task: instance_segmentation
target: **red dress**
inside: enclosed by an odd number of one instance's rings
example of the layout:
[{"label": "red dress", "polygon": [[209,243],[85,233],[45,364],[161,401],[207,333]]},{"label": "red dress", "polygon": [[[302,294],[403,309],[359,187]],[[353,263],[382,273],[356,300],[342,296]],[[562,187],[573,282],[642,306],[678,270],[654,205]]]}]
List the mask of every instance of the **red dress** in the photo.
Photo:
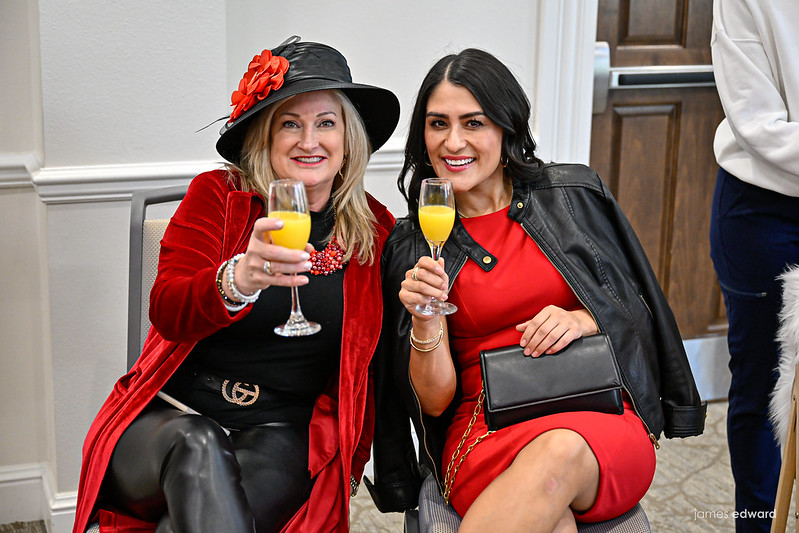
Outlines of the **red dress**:
[{"label": "red dress", "polygon": [[[482,387],[479,360],[479,350],[517,343],[521,337],[515,326],[533,317],[545,306],[551,304],[569,310],[583,307],[567,283],[521,226],[510,219],[507,208],[495,213],[461,220],[471,236],[498,259],[492,271],[486,272],[472,262],[466,262],[454,283],[448,300],[458,306],[458,312],[448,317],[450,341],[462,378],[463,397],[447,433],[443,459],[444,473],[468,426]],[[483,438],[468,454],[455,476],[449,500],[462,517],[475,499],[492,480],[509,466],[518,452],[541,433],[557,428],[568,428],[582,435],[596,456],[600,467],[600,479],[597,500],[588,512],[574,515],[578,521],[591,522],[609,519],[624,513],[641,499],[650,485],[655,472],[655,454],[644,425],[626,401],[623,415],[588,412],[564,413],[542,417],[505,428]],[[456,459],[454,465],[474,441],[488,432],[482,412],[478,417]]]}]

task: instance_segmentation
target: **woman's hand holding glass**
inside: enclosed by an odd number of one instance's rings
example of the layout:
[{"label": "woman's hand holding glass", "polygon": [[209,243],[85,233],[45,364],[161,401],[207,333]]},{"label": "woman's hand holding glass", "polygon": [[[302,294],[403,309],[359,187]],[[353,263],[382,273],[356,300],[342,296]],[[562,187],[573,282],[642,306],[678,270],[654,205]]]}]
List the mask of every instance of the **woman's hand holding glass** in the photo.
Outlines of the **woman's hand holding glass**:
[{"label": "woman's hand holding glass", "polygon": [[[419,201],[418,220],[423,233],[430,247],[432,260],[438,264],[440,253],[453,227],[455,218],[455,205],[454,194],[451,181],[447,179],[436,178],[422,180]],[[448,315],[458,311],[455,305],[433,296],[423,303],[418,305],[416,311],[424,315],[433,316]],[[410,274],[412,278],[418,278],[419,269]]]},{"label": "woman's hand holding glass", "polygon": [[443,267],[443,259],[435,261],[429,256],[422,256],[413,268],[407,271],[399,293],[399,298],[408,311],[418,318],[433,319],[437,324],[439,320],[434,317],[419,310],[434,298],[442,302],[446,301],[449,279]]},{"label": "woman's hand holding glass", "polygon": [[446,317],[423,314],[418,310],[433,298],[443,301],[447,299],[447,291],[449,280],[443,266],[443,258],[436,262],[429,256],[423,256],[412,269],[407,271],[399,292],[400,301],[412,315],[413,334],[420,342],[412,342],[411,358],[409,372],[423,412],[432,416],[439,416],[451,403],[456,391],[458,381],[449,348]]},{"label": "woman's hand holding glass", "polygon": [[[271,239],[277,244],[290,248],[301,250],[307,247],[311,229],[311,221],[309,207],[305,187],[302,181],[291,179],[280,179],[271,183],[269,189],[268,211],[270,218],[280,218],[283,222],[283,228],[269,232]],[[291,285],[291,310],[290,315],[286,323],[273,329],[276,334],[287,337],[305,336],[315,334],[321,330],[321,326],[317,323],[309,321],[303,315],[300,304],[298,290],[296,285]],[[270,263],[265,263],[264,270],[268,273],[272,269]]]},{"label": "woman's hand holding glass", "polygon": [[[281,229],[284,221],[276,218],[264,217],[256,220],[244,257],[236,264],[234,276],[236,285],[243,294],[251,294],[260,289],[264,289],[270,285],[291,287],[308,284],[308,276],[288,276],[284,274],[295,274],[305,272],[310,269],[310,253],[313,249],[310,244],[303,250],[290,249],[274,244],[270,236],[270,232]],[[270,268],[271,274],[267,270],[267,261]]]}]

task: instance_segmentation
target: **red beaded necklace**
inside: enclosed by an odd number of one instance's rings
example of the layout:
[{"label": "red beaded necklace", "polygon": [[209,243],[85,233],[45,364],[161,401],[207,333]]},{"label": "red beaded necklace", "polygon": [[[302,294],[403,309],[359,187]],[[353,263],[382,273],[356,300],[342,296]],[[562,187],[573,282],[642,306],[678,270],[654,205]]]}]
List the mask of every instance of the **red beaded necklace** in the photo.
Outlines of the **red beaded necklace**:
[{"label": "red beaded necklace", "polygon": [[328,275],[344,267],[344,250],[339,244],[335,236],[329,242],[324,249],[320,251],[312,251],[310,260],[312,265],[309,272],[314,275]]}]

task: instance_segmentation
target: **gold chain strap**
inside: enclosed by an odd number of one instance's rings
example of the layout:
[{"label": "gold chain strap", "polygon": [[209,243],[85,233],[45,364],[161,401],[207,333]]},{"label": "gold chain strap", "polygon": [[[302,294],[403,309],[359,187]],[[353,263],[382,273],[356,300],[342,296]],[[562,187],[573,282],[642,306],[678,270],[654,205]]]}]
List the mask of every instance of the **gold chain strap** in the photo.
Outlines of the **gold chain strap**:
[{"label": "gold chain strap", "polygon": [[478,437],[466,450],[456,465],[454,464],[457,457],[473,427],[482,409],[482,405],[485,397],[485,389],[483,387],[478,398],[477,403],[472,416],[459,444],[453,453],[448,465],[444,481],[444,498],[447,505],[449,505],[449,497],[454,483],[454,479],[463,462],[467,456],[478,443],[494,431],[488,431],[484,434]]}]

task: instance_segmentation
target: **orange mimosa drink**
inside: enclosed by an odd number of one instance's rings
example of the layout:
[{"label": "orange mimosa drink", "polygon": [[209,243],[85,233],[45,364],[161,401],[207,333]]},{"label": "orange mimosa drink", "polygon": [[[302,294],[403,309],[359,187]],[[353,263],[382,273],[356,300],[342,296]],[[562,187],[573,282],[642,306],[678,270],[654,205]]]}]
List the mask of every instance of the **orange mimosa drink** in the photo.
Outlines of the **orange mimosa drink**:
[{"label": "orange mimosa drink", "polygon": [[427,240],[436,243],[444,243],[448,238],[453,226],[455,217],[455,210],[451,207],[443,205],[424,205],[419,208],[418,215],[421,228]]},{"label": "orange mimosa drink", "polygon": [[270,231],[271,237],[275,244],[281,246],[294,249],[304,250],[309,238],[311,227],[311,219],[310,214],[290,211],[271,211],[268,216],[283,219],[284,225],[283,229]]}]

